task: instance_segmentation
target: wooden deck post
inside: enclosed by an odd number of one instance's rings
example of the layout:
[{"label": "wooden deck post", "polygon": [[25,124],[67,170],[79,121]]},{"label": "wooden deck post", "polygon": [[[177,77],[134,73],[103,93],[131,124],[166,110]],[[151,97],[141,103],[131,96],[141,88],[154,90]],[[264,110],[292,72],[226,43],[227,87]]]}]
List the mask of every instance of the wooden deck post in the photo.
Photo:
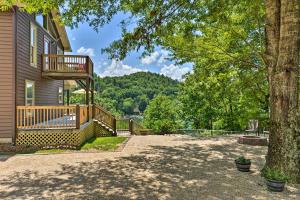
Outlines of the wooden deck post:
[{"label": "wooden deck post", "polygon": [[91,80],[91,103],[94,104],[94,80]]},{"label": "wooden deck post", "polygon": [[69,107],[70,103],[70,89],[68,89],[67,92],[67,104]]},{"label": "wooden deck post", "polygon": [[76,129],[80,129],[80,105],[78,104],[76,104]]},{"label": "wooden deck post", "polygon": [[89,56],[86,56],[86,64],[85,62],[86,73],[89,74]]},{"label": "wooden deck post", "polygon": [[[86,78],[86,105],[89,106],[91,105],[89,105],[90,103],[90,94],[89,96],[90,92],[90,78]],[[87,117],[88,115],[87,121],[91,120],[89,118],[89,108],[87,111]]]},{"label": "wooden deck post", "polygon": [[92,117],[94,120],[95,116],[95,105],[93,103],[92,108]]}]

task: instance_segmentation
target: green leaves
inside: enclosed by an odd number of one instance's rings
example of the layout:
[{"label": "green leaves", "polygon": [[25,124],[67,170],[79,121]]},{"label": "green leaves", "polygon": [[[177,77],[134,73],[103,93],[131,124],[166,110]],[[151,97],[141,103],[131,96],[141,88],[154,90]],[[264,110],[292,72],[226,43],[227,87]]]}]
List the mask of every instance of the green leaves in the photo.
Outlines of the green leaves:
[{"label": "green leaves", "polygon": [[145,112],[144,119],[144,124],[148,128],[152,129],[154,132],[159,133],[172,133],[176,131],[177,129],[182,128],[183,124],[182,118],[180,114],[180,108],[179,103],[176,99],[163,95],[158,95],[151,101],[147,108]]},{"label": "green leaves", "polygon": [[262,174],[265,178],[269,180],[280,181],[288,181],[289,179],[289,177],[285,175],[282,171],[276,169],[272,169],[268,167],[267,167],[263,169]]},{"label": "green leaves", "polygon": [[160,75],[147,72],[139,72],[134,74],[128,75],[121,77],[104,77],[106,78],[95,77],[95,86],[97,93],[95,96],[95,102],[100,104],[115,114],[119,115],[123,114],[126,115],[130,115],[138,111],[142,113],[144,112],[150,100],[151,100],[157,95],[161,93],[170,96],[174,96],[178,91],[178,82],[167,77]]},{"label": "green leaves", "polygon": [[[142,49],[145,55],[153,51],[155,46],[159,45],[171,52],[170,58],[180,64],[188,62],[194,65],[193,73],[187,76],[185,81],[182,85],[179,98],[182,103],[186,125],[195,128],[206,128],[243,129],[251,118],[260,119],[262,115],[265,121],[268,111],[268,97],[266,68],[262,58],[262,53],[264,49],[264,0],[249,0],[169,0],[84,0],[75,1],[67,0],[23,0],[26,4],[25,9],[31,12],[41,11],[46,12],[55,7],[59,7],[62,15],[62,19],[65,24],[75,27],[82,22],[88,22],[96,31],[111,20],[115,14],[122,12],[129,16],[122,21],[122,37],[103,50],[111,58],[124,59],[130,51]],[[145,103],[159,93],[178,93],[176,87],[150,89],[138,87],[133,89],[128,89],[122,86],[122,91],[107,88],[103,89],[103,84],[98,81],[98,90],[102,95],[99,100],[118,110],[125,111],[123,106],[129,104],[128,97],[134,100],[135,107],[145,109]],[[138,98],[145,93],[147,100]],[[130,83],[121,81],[123,85],[131,85]],[[138,84],[143,85],[143,81],[139,80]],[[162,127],[162,125],[152,125],[156,127]],[[115,83],[107,84],[114,87]],[[143,90],[141,94],[137,89]],[[167,125],[170,122],[162,122]]]}]

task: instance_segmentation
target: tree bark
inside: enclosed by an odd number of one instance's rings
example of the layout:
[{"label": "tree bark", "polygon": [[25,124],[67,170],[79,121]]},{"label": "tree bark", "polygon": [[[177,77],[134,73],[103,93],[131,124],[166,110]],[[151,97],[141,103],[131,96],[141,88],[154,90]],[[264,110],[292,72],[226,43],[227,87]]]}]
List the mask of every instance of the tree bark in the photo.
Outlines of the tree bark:
[{"label": "tree bark", "polygon": [[280,170],[288,176],[292,182],[300,182],[300,141],[298,95],[299,60],[300,38],[300,0],[265,0],[266,10],[266,23],[265,27],[266,35],[266,48],[264,58],[268,70],[268,74],[270,98],[270,125],[269,146],[266,161],[266,166],[275,169]]}]

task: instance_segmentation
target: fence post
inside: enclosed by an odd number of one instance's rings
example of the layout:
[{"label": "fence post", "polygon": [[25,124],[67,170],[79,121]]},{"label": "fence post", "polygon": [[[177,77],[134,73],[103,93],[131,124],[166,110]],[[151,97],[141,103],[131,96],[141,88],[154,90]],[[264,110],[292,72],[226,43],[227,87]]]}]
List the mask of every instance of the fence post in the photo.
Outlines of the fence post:
[{"label": "fence post", "polygon": [[86,59],[85,67],[86,69],[86,73],[89,74],[89,56],[86,56],[85,60]]},{"label": "fence post", "polygon": [[94,120],[95,116],[95,104],[93,104],[92,107],[92,117]]},{"label": "fence post", "polygon": [[129,131],[132,135],[133,133],[133,120],[131,119],[129,119]]},{"label": "fence post", "polygon": [[116,119],[117,118],[113,117],[113,131],[115,136],[117,136],[117,130],[116,123]]},{"label": "fence post", "polygon": [[76,104],[76,129],[80,129],[80,105],[78,104]]}]

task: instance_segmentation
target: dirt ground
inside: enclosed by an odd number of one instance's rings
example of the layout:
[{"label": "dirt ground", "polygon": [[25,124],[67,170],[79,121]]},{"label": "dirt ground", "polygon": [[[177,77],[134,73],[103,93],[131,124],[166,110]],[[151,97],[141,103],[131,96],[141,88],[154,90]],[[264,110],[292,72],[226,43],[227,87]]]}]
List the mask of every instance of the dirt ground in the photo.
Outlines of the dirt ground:
[{"label": "dirt ground", "polygon": [[[287,199],[300,199],[300,185],[288,185],[283,193],[274,193],[267,190],[264,181],[260,176],[259,171],[263,167],[266,147],[256,147],[237,144],[236,137],[231,136],[212,138],[195,138],[177,135],[169,136],[132,136],[122,151],[116,152],[88,153],[67,153],[43,155],[30,155],[0,156],[0,199],[121,199],[176,199],[180,200],[197,199]],[[248,173],[237,172],[233,160],[240,155],[244,155],[252,159],[252,171]]]}]

